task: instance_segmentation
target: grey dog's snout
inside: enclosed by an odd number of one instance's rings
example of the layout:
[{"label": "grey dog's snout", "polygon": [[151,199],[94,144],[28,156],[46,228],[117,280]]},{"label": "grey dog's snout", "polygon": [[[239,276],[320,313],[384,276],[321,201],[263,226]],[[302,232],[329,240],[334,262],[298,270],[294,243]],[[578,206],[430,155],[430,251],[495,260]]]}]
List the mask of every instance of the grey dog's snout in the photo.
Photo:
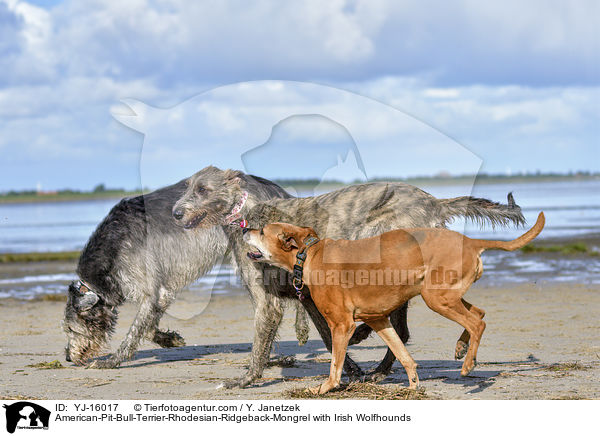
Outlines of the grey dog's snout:
[{"label": "grey dog's snout", "polygon": [[183,218],[184,214],[183,210],[179,208],[178,208],[174,210],[173,209],[172,215],[176,220],[180,220]]}]

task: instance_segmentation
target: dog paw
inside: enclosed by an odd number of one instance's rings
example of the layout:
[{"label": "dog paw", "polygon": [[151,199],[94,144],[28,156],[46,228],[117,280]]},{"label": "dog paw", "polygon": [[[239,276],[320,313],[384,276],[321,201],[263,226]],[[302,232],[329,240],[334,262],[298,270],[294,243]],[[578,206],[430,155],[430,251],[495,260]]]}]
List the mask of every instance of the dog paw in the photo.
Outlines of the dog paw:
[{"label": "dog paw", "polygon": [[91,369],[113,369],[119,367],[120,363],[118,360],[111,357],[112,358],[104,359],[96,359],[86,366],[86,368]]},{"label": "dog paw", "polygon": [[347,375],[350,383],[355,382],[364,382],[366,378],[366,376],[361,370],[360,372],[356,372],[348,373]]},{"label": "dog paw", "polygon": [[468,344],[460,340],[458,340],[456,345],[455,352],[455,360],[459,360],[463,358],[466,354],[468,350]]},{"label": "dog paw", "polygon": [[154,342],[163,348],[182,347],[186,345],[184,338],[178,333],[174,331],[166,330],[168,331],[157,331],[154,336],[153,341]]},{"label": "dog paw", "polygon": [[378,383],[382,381],[386,378],[388,374],[382,372],[374,371],[366,374],[363,380],[365,382]]},{"label": "dog paw", "polygon": [[413,378],[409,379],[409,389],[412,390],[418,390],[420,386],[420,382],[418,377],[416,374]]},{"label": "dog paw", "polygon": [[307,388],[306,390],[309,394],[316,395],[320,395],[320,390],[322,385],[318,385],[316,386],[311,388]]},{"label": "dog paw", "polygon": [[226,381],[222,384],[224,388],[229,389],[240,388],[244,388],[248,386],[253,383],[256,379],[249,377],[243,377],[239,378],[233,379]]},{"label": "dog paw", "polygon": [[309,331],[307,330],[305,331],[297,332],[296,334],[299,346],[302,346],[306,344],[309,338]]},{"label": "dog paw", "polygon": [[273,366],[287,368],[294,367],[296,363],[296,358],[292,355],[279,355],[269,359],[271,360],[267,363],[267,367],[275,367]]},{"label": "dog paw", "polygon": [[467,362],[464,363],[462,368],[461,371],[461,376],[467,376],[474,368],[477,364],[476,358],[475,360],[474,358],[470,365],[467,364]]}]

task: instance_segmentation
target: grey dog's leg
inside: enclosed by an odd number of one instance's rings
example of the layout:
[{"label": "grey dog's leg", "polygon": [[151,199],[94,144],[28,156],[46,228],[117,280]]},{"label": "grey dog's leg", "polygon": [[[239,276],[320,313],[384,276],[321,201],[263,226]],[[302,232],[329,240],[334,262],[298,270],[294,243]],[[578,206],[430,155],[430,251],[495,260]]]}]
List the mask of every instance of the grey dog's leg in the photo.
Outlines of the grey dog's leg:
[{"label": "grey dog's leg", "polygon": [[[404,344],[408,343],[409,335],[409,331],[407,323],[407,313],[408,303],[406,303],[390,314],[390,321]],[[354,345],[359,343],[366,339],[373,331],[371,327],[368,324],[364,323],[357,327],[348,345]],[[392,352],[388,348],[388,354],[392,359],[389,365],[391,365],[395,359]]]},{"label": "grey dog's leg", "polygon": [[157,316],[160,317],[160,310],[154,302],[146,300],[142,302],[134,320],[128,332],[126,337],[119,347],[116,353],[103,360],[96,360],[89,365],[90,368],[109,369],[118,367],[123,361],[131,358],[137,349],[141,340],[145,337],[148,331],[152,326]]},{"label": "grey dog's leg", "polygon": [[408,301],[404,305],[392,312],[390,316],[390,320],[400,338],[405,345],[408,341],[410,336],[409,331],[407,319],[408,305]]},{"label": "grey dog's leg", "polygon": [[355,330],[349,342],[349,346],[357,344],[368,338],[373,331],[373,330],[368,324],[364,323],[358,326]]},{"label": "grey dog's leg", "polygon": [[255,307],[254,326],[255,334],[252,347],[249,367],[245,375],[240,378],[225,382],[225,388],[246,387],[261,377],[269,359],[272,346],[284,314],[283,302],[279,296],[267,291],[262,270],[256,268],[247,258],[244,250],[236,250],[241,251],[245,254],[235,258],[243,282],[250,295]]},{"label": "grey dog's leg", "polygon": [[155,312],[155,317],[147,333],[146,338],[163,348],[182,347],[186,345],[184,338],[176,331],[164,330],[159,330],[159,323],[166,310],[166,307],[162,307]]},{"label": "grey dog's leg", "polygon": [[308,323],[307,314],[303,306],[298,301],[294,301],[293,306],[296,310],[295,329],[297,338],[300,346],[305,345],[308,339],[309,335],[309,327]]},{"label": "grey dog's leg", "polygon": [[175,298],[177,292],[169,292],[166,288],[161,288],[158,300],[155,307],[154,318],[146,334],[146,338],[151,341],[164,348],[179,347],[185,346],[185,340],[178,332],[167,330],[159,330],[159,324],[161,319],[172,302]]},{"label": "grey dog's leg", "polygon": [[229,388],[238,387],[246,387],[261,377],[266,366],[269,358],[273,342],[275,339],[277,331],[283,317],[283,306],[280,298],[263,292],[259,299],[254,301],[256,304],[254,326],[255,334],[250,359],[250,365],[246,374],[241,378],[229,381],[225,383],[225,387]]}]

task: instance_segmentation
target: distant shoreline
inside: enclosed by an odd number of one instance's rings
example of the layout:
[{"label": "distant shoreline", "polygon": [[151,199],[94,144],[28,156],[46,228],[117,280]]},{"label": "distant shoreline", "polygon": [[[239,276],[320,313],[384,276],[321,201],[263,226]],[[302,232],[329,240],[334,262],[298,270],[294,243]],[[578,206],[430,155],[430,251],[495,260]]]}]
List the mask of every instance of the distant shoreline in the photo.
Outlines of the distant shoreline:
[{"label": "distant shoreline", "polygon": [[0,195],[0,204],[31,203],[40,203],[63,202],[87,200],[106,200],[110,199],[119,200],[125,197],[141,195],[141,191],[110,191],[98,193],[92,192],[71,193],[73,192],[65,193],[61,192],[49,194],[33,194],[29,193],[25,194],[18,194]]},{"label": "distant shoreline", "polygon": [[[560,182],[600,181],[600,173],[586,174],[588,173],[576,173],[574,174],[532,174],[505,176],[507,175],[490,175],[486,174],[450,176],[394,178],[377,178],[369,179],[368,182],[401,182],[414,185],[435,186],[447,186],[476,183],[476,185],[489,184],[512,183],[535,183]],[[303,188],[313,187],[318,185],[323,188],[336,188],[364,182],[359,180],[353,182],[347,183],[335,180],[325,180],[321,181],[317,179],[296,180],[292,179],[275,179],[274,182],[284,187]]]},{"label": "distant shoreline", "polygon": [[0,264],[15,263],[44,262],[48,261],[52,262],[59,261],[73,261],[79,259],[81,252],[79,251],[58,251],[54,252],[39,252],[17,253],[0,253]]},{"label": "distant shoreline", "polygon": [[[573,174],[545,174],[495,175],[482,174],[474,175],[394,178],[378,178],[370,179],[369,182],[401,182],[421,186],[447,186],[476,183],[474,185],[508,183],[532,183],[600,181],[600,173],[575,173]],[[80,192],[69,190],[54,192],[38,193],[30,191],[22,192],[11,192],[7,194],[0,194],[0,204],[26,203],[63,202],[73,201],[92,200],[121,199],[125,197],[141,195],[141,191],[131,191],[114,189],[98,192]],[[359,180],[347,183],[339,180],[301,179],[274,179],[273,181],[283,187],[293,188],[298,190],[311,189],[317,186],[324,189],[333,189],[364,182]]]}]

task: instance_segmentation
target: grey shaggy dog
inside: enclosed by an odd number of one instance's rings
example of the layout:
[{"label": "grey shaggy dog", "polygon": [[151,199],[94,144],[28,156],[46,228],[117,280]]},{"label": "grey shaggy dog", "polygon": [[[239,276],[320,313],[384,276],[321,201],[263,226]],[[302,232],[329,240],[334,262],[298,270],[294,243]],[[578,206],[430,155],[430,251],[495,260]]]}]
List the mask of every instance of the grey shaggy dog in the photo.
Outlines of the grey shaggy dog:
[{"label": "grey shaggy dog", "polygon": [[[178,183],[142,196],[124,199],[115,206],[90,237],[79,258],[77,273],[84,285],[73,283],[69,286],[63,326],[67,336],[66,360],[79,364],[86,364],[106,348],[117,321],[118,307],[127,300],[137,303],[138,311],[126,337],[114,354],[105,359],[92,362],[91,366],[99,368],[115,368],[123,361],[132,357],[142,339],[146,338],[163,347],[183,346],[186,342],[176,333],[157,329],[160,319],[180,290],[211,270],[226,254],[229,242],[222,228],[214,227],[189,231],[175,225],[172,212],[175,201],[183,195],[189,184],[187,178]],[[284,190],[271,182],[251,176],[245,176],[245,185],[256,199],[265,200],[270,198],[289,196]],[[227,174],[208,167],[202,174],[213,174],[223,177]],[[300,334],[306,336],[307,324],[299,326]]]},{"label": "grey shaggy dog", "polygon": [[[494,225],[523,224],[525,219],[509,193],[507,206],[480,198],[462,197],[440,200],[417,188],[403,183],[369,183],[347,187],[321,196],[305,198],[293,198],[288,195],[266,201],[254,195],[248,181],[249,176],[241,172],[208,167],[188,179],[186,191],[173,207],[173,216],[184,229],[219,228],[225,232],[231,245],[232,259],[255,304],[255,334],[248,373],[228,386],[245,386],[260,378],[267,361],[283,314],[284,298],[297,298],[288,273],[269,266],[251,262],[246,255],[250,248],[242,241],[242,231],[232,226],[223,226],[235,205],[243,205],[239,214],[249,220],[251,228],[259,228],[270,222],[281,221],[314,228],[321,237],[333,238],[356,239],[374,236],[393,229],[409,227],[442,227],[460,215],[480,223],[488,222]],[[331,350],[331,337],[326,322],[312,301],[308,292],[302,302],[329,350]],[[404,342],[408,340],[406,305],[391,315],[392,323]],[[377,381],[388,374],[395,357],[389,349],[384,359],[370,376]],[[359,377],[363,372],[347,355],[343,369],[352,377]],[[354,344],[367,337],[372,330],[364,323],[356,330],[350,343]],[[247,201],[243,204],[244,192],[248,193]]]}]

